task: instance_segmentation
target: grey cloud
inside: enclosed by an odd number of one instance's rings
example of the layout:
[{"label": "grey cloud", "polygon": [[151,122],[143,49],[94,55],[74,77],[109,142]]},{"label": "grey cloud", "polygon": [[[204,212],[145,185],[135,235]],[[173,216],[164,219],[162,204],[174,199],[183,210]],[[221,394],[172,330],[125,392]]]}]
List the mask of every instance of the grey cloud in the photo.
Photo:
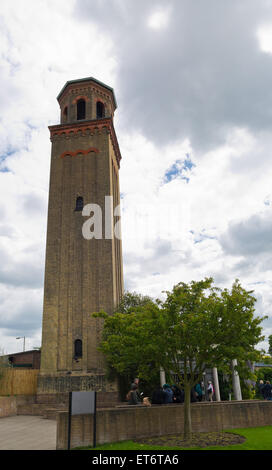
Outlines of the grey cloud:
[{"label": "grey cloud", "polygon": [[42,287],[43,283],[43,267],[36,267],[35,265],[31,265],[27,263],[16,263],[16,264],[7,268],[0,268],[0,283],[11,285],[15,287],[19,287],[21,286],[31,288],[38,288]]},{"label": "grey cloud", "polygon": [[[124,253],[124,260],[126,268],[126,289],[134,289],[136,285],[135,281],[139,279],[139,272],[141,277],[143,276],[147,277],[152,275],[156,276],[160,274],[164,275],[170,272],[181,263],[184,265],[189,262],[191,255],[190,251],[188,250],[181,255],[181,250],[176,250],[170,241],[161,239],[158,239],[151,244],[146,243],[145,247],[147,252],[143,252],[143,256],[136,253]],[[134,267],[138,268],[136,272]],[[152,249],[150,253],[150,248]]]},{"label": "grey cloud", "polygon": [[14,255],[13,259],[1,246],[0,249],[0,283],[16,287],[39,288],[43,286],[44,271],[44,267],[42,262],[40,258],[39,259],[35,258],[30,254],[28,259],[18,261]]},{"label": "grey cloud", "polygon": [[22,200],[23,208],[27,212],[44,214],[46,213],[47,202],[47,199],[41,197],[41,196],[34,193],[25,194]]},{"label": "grey cloud", "polygon": [[[256,35],[256,31],[259,25],[272,19],[272,5],[264,0],[240,2],[233,0],[211,0],[207,3],[200,0],[170,0],[166,3],[162,2],[138,0],[91,2],[87,0],[77,0],[75,8],[76,17],[81,21],[88,21],[96,24],[101,33],[109,34],[114,40],[116,57],[118,61],[118,85],[116,91],[122,112],[119,117],[121,125],[140,130],[150,139],[158,143],[166,143],[177,138],[190,137],[195,147],[206,148],[224,141],[226,132],[234,126],[245,127],[254,132],[269,129],[271,124],[272,90],[271,86],[272,64],[271,56],[260,51]],[[168,27],[159,31],[154,31],[147,27],[147,18],[157,7],[172,7],[172,13]]]},{"label": "grey cloud", "polygon": [[15,336],[26,335],[30,336],[34,334],[41,328],[42,318],[41,303],[37,301],[37,299],[23,301],[20,307],[16,306],[15,308],[16,314],[9,311],[4,311],[1,307],[0,316],[0,321],[1,329],[4,334],[8,336]]},{"label": "grey cloud", "polygon": [[221,236],[219,240],[224,251],[229,254],[241,256],[242,255],[255,255],[264,253],[268,253],[272,251],[272,221],[271,212],[267,215],[254,215],[244,221],[230,224],[226,233]]}]

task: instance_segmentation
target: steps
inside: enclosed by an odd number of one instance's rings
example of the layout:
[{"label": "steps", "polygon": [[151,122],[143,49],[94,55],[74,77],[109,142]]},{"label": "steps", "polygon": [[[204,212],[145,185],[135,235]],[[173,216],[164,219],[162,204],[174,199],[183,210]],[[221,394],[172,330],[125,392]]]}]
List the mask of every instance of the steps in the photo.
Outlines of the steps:
[{"label": "steps", "polygon": [[67,410],[67,406],[64,404],[44,404],[34,403],[36,404],[28,405],[21,405],[17,407],[17,415],[25,415],[40,416],[46,419],[56,419],[57,413],[59,411],[63,411]]},{"label": "steps", "polygon": [[[30,403],[25,403],[17,405],[17,415],[25,415],[40,416],[45,419],[49,419],[53,420],[57,418],[57,413],[61,411],[68,411],[68,393],[64,394],[59,394],[37,395],[34,400]],[[97,408],[110,408],[124,406],[124,403],[118,402],[113,404],[110,400],[97,404]]]}]

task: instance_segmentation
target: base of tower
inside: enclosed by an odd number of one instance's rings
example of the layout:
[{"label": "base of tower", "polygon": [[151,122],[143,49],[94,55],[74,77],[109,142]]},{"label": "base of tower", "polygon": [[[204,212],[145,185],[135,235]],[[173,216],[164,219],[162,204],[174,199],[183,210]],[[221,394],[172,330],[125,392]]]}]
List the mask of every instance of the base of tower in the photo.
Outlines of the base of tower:
[{"label": "base of tower", "polygon": [[38,377],[36,402],[41,404],[68,405],[69,395],[70,391],[97,391],[97,407],[111,407],[116,405],[120,401],[118,388],[116,382],[109,382],[106,378],[104,374],[100,374],[96,375],[92,374],[64,374],[44,374],[40,373]]}]

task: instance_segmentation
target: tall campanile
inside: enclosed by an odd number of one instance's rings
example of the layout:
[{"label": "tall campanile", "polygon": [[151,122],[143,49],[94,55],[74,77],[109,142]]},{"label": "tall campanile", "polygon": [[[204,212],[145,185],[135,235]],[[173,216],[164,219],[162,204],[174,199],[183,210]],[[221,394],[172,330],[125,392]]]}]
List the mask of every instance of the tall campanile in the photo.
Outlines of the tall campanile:
[{"label": "tall campanile", "polygon": [[[106,381],[103,355],[97,350],[102,330],[102,320],[93,318],[91,314],[102,309],[111,314],[123,295],[122,251],[120,237],[115,236],[113,228],[118,222],[118,216],[113,216],[110,223],[113,236],[109,236],[109,230],[105,226],[105,215],[113,214],[120,201],[119,188],[119,170],[121,157],[118,143],[113,124],[113,116],[117,105],[113,89],[93,78],[67,81],[57,98],[60,106],[60,124],[49,127],[52,145],[49,197],[44,295],[41,364],[41,368],[38,380],[38,397],[40,401],[50,402],[61,401],[62,395],[69,391],[84,390],[95,390],[100,391],[101,402],[114,402],[117,398],[117,386]],[[89,217],[83,215],[82,210],[89,204],[96,204],[101,209],[102,237],[96,238],[83,237],[82,229],[84,222],[94,215],[89,211]]]}]

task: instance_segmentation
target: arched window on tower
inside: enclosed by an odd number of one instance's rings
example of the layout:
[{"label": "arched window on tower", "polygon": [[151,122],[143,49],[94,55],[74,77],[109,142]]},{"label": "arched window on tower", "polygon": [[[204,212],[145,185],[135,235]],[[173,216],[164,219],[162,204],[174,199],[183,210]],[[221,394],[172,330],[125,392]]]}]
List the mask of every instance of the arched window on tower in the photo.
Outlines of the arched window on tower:
[{"label": "arched window on tower", "polygon": [[83,196],[82,198],[82,196],[78,196],[76,200],[76,204],[75,211],[82,211],[84,206]]},{"label": "arched window on tower", "polygon": [[103,103],[99,101],[98,101],[96,105],[96,112],[97,118],[104,118],[105,116],[105,107]]},{"label": "arched window on tower", "polygon": [[63,121],[66,122],[67,122],[68,114],[68,110],[67,105],[64,109],[63,114]]},{"label": "arched window on tower", "polygon": [[80,120],[85,119],[86,115],[86,104],[84,99],[79,99],[77,102],[77,120]]},{"label": "arched window on tower", "polygon": [[75,339],[74,346],[74,355],[75,359],[81,358],[82,356],[82,340],[78,339],[76,341]]}]

